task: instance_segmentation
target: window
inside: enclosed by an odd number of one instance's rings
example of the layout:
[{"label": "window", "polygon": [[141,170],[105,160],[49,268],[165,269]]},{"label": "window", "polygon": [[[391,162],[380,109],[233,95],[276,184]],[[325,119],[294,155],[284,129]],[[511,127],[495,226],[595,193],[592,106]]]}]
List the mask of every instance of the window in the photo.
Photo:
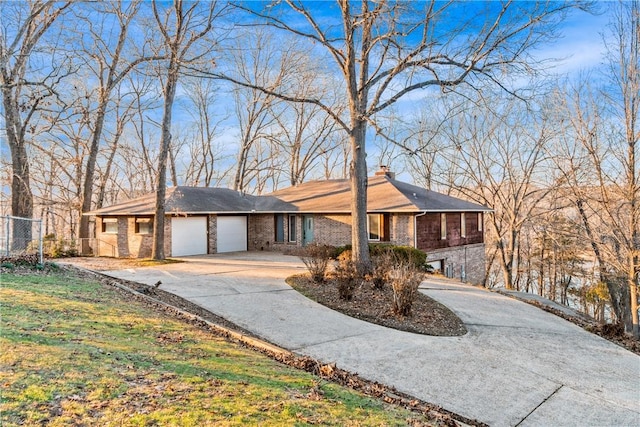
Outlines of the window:
[{"label": "window", "polygon": [[113,234],[117,234],[118,231],[117,218],[103,218],[102,221],[102,232],[105,233]]},{"label": "window", "polygon": [[369,240],[376,241],[381,241],[381,227],[382,223],[380,214],[368,214],[368,230]]},{"label": "window", "polygon": [[461,237],[464,238],[466,237],[466,215],[463,211],[463,213],[461,213]]},{"label": "window", "polygon": [[153,232],[153,224],[151,218],[136,218],[135,225],[135,233],[138,234],[152,234]]},{"label": "window", "polygon": [[289,215],[288,220],[288,227],[289,225],[288,232],[288,238],[289,242],[296,242],[296,216],[294,215]]},{"label": "window", "polygon": [[274,218],[275,224],[275,241],[278,242],[284,242],[284,215],[282,214],[276,214]]},{"label": "window", "polygon": [[447,236],[447,232],[446,215],[445,213],[441,213],[440,220],[441,238],[442,240],[446,240]]},{"label": "window", "polygon": [[477,221],[478,219],[477,225],[478,223],[477,227],[478,231],[483,231],[483,217],[482,212],[480,212],[476,215],[478,215]]}]

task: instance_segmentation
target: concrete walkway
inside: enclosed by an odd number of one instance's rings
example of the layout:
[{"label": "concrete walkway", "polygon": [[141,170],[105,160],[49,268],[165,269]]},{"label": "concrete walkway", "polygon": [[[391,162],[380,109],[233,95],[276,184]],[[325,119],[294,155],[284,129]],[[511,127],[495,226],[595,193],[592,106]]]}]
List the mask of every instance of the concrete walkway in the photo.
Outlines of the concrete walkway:
[{"label": "concrete walkway", "polygon": [[496,426],[640,426],[640,357],[538,308],[485,290],[442,279],[431,279],[421,284],[421,291],[452,309],[466,323],[469,333],[461,337],[434,337],[402,332],[360,321],[330,310],[302,296],[285,284],[284,277],[307,271],[296,257],[264,253],[236,253],[186,258],[187,263],[169,264],[159,268],[140,268],[105,272],[115,277],[151,284],[161,280],[163,289],[181,296],[255,333],[274,344],[359,374],[365,378],[393,386],[399,390],[462,415]]}]

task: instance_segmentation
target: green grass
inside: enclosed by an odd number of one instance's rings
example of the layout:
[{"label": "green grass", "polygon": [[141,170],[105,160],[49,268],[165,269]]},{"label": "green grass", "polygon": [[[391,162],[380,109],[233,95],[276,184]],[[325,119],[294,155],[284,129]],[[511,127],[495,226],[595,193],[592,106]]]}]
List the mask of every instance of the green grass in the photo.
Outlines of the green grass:
[{"label": "green grass", "polygon": [[159,425],[199,426],[214,425],[390,425],[425,424],[424,418],[278,363],[261,354],[241,347],[174,319],[168,318],[106,286],[60,272],[50,274],[2,274],[0,293],[0,424],[4,426],[25,425],[65,426],[70,425],[138,426]]}]

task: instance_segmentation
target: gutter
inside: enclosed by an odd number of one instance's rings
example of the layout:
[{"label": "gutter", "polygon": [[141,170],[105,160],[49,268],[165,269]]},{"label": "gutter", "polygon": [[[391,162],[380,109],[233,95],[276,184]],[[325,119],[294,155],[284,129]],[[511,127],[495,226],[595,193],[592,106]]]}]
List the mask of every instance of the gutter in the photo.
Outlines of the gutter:
[{"label": "gutter", "polygon": [[418,249],[417,246],[417,217],[423,216],[427,214],[429,211],[426,210],[414,216],[414,248]]}]

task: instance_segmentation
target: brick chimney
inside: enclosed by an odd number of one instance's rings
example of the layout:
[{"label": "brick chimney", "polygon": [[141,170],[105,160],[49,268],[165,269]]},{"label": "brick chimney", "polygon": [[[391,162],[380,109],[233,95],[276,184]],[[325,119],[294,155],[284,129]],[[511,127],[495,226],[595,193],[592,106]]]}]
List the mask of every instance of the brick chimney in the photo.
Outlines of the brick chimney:
[{"label": "brick chimney", "polygon": [[375,176],[386,176],[390,178],[391,179],[395,179],[395,173],[390,171],[390,169],[385,165],[380,165],[380,169],[375,173]]}]

